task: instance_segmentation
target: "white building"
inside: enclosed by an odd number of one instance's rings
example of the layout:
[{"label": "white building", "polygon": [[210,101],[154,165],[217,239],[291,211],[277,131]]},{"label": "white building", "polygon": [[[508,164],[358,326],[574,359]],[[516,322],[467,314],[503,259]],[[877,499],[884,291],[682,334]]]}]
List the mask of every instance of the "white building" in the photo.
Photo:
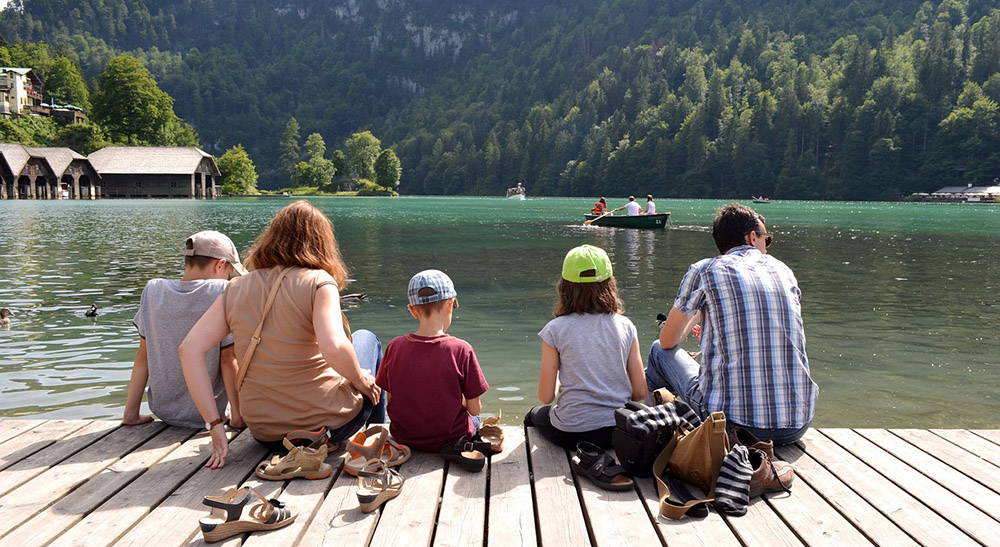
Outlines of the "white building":
[{"label": "white building", "polygon": [[41,106],[42,102],[42,96],[41,81],[30,68],[6,67],[0,67],[0,115],[8,117],[34,114],[48,114],[48,109]]}]

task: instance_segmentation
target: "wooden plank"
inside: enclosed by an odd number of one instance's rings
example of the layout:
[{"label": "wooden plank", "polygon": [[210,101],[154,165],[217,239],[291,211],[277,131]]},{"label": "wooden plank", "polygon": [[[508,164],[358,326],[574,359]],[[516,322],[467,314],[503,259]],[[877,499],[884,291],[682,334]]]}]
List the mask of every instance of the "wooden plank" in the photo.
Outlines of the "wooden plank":
[{"label": "wooden plank", "polygon": [[[336,479],[332,488],[315,512],[314,516],[299,539],[298,547],[315,547],[319,546],[340,547],[363,547],[367,545],[379,520],[380,512],[366,513],[360,512],[356,495],[358,484],[358,479],[343,472],[335,473]],[[399,472],[405,477],[410,477],[407,461]],[[407,478],[400,497],[408,493],[411,486]],[[399,503],[398,498],[387,503]]]},{"label": "wooden plank", "polygon": [[[415,452],[408,462],[403,465],[400,471],[405,480],[401,493],[398,497],[386,503],[382,508],[379,523],[384,525],[377,526],[371,541],[371,545],[382,546],[397,546],[430,545],[444,479],[444,461],[438,454],[420,453]],[[349,511],[360,512],[356,498],[347,507]]]},{"label": "wooden plank", "polygon": [[763,544],[770,546],[782,545],[787,546],[799,546],[804,545],[774,512],[762,498],[751,499],[745,515],[726,519],[736,534],[746,545]]},{"label": "wooden plank", "polygon": [[124,546],[148,545],[157,547],[183,544],[196,534],[200,534],[198,520],[208,514],[208,508],[201,503],[205,495],[219,495],[227,489],[236,487],[247,477],[268,452],[255,441],[247,428],[230,443],[226,465],[220,469],[210,469],[202,467],[157,507],[124,535],[115,545]]},{"label": "wooden plank", "polygon": [[[872,544],[858,529],[817,493],[811,485],[800,474],[794,482],[790,494],[780,493],[766,495],[766,502],[805,545],[847,545],[856,546]],[[760,501],[752,502],[752,507],[759,506]]]},{"label": "wooden plank", "polygon": [[[966,449],[961,444],[957,444],[926,430],[907,429],[891,431],[954,468],[996,492],[1000,492],[1000,468]],[[994,449],[1000,452],[1000,446]]]},{"label": "wooden plank", "polygon": [[1000,445],[1000,430],[972,430],[972,432],[996,444]]},{"label": "wooden plank", "polygon": [[[902,547],[919,545],[895,524],[812,457],[795,444],[776,448],[776,454],[783,459],[793,463],[797,477],[792,491],[800,488],[799,483],[807,485],[863,534],[877,544]],[[785,514],[785,508],[777,505],[777,500],[772,498],[771,502],[798,531],[795,520]],[[809,540],[810,544],[821,544]],[[809,536],[799,533],[803,537]]]},{"label": "wooden plank", "polygon": [[[0,469],[5,469],[41,451],[55,443],[62,438],[88,425],[89,421],[73,421],[55,420],[41,424],[10,439],[0,446]],[[0,479],[0,488],[2,488],[2,479]],[[0,477],[4,476],[0,472]]]},{"label": "wooden plank", "polygon": [[[31,419],[8,419],[0,419],[0,444],[4,443],[10,439],[45,422],[45,420]],[[6,453],[3,446],[0,446],[0,455]]]},{"label": "wooden plank", "polygon": [[[125,456],[23,524],[0,540],[0,545],[43,545],[55,538],[148,469],[152,465],[192,436],[196,431],[176,428],[170,428],[157,435],[133,452]],[[37,479],[26,486],[34,485]]]},{"label": "wooden plank", "polygon": [[550,442],[534,428],[528,427],[526,431],[530,462],[534,483],[539,539],[541,545],[589,545],[591,541],[577,489],[573,481],[566,451]]},{"label": "wooden plank", "polygon": [[906,462],[902,461],[863,437],[857,432],[844,429],[837,429],[830,432],[828,436],[904,489],[969,535],[986,545],[1000,545],[1000,523],[993,520],[980,510],[933,481]]},{"label": "wooden plank", "polygon": [[488,534],[487,543],[490,547],[528,547],[538,544],[535,523],[534,501],[531,491],[528,452],[523,427],[503,427],[505,439],[503,452],[494,456],[490,464],[488,520],[487,530]]},{"label": "wooden plank", "polygon": [[[22,484],[43,473],[51,467],[91,445],[118,428],[119,423],[113,422],[96,421],[88,423],[55,442],[50,444],[48,440],[40,441],[50,445],[44,449],[24,458],[0,472],[0,496],[4,496]],[[24,435],[43,434],[40,430],[49,424],[45,424],[30,431]],[[66,435],[66,430],[60,429],[58,435]],[[77,424],[73,423],[66,427],[73,428]],[[34,445],[25,451],[33,449]]]},{"label": "wooden plank", "polygon": [[204,465],[211,453],[211,439],[207,432],[200,432],[155,464],[150,469],[55,540],[49,547],[88,546],[102,546],[109,545],[119,539],[127,530],[144,517],[155,507]]},{"label": "wooden plank", "polygon": [[988,431],[948,430],[932,429],[931,432],[946,439],[970,452],[984,461],[996,466],[1000,466],[1000,445],[989,438]]},{"label": "wooden plank", "polygon": [[[856,431],[872,442],[917,470],[953,493],[996,519],[1000,520],[1000,495],[929,454],[888,431],[863,429]],[[940,444],[948,444],[942,439]]]},{"label": "wooden plank", "polygon": [[947,520],[936,513],[891,481],[864,463],[824,434],[837,431],[832,429],[823,429],[821,434],[817,429],[810,429],[803,438],[806,446],[806,452],[890,519],[918,542],[927,545],[978,545],[974,541]]},{"label": "wooden plank", "polygon": [[697,519],[690,517],[685,517],[679,520],[672,520],[659,516],[659,499],[656,483],[653,478],[640,478],[636,480],[641,498],[650,514],[654,516],[657,524],[656,528],[666,545],[679,547],[694,546],[715,547],[740,546],[740,543],[721,515],[712,509],[706,518]]},{"label": "wooden plank", "polygon": [[[595,546],[642,545],[656,545],[660,540],[650,516],[640,498],[638,492],[635,488],[625,491],[610,491],[600,488],[587,478],[580,476],[574,472],[574,478],[580,489],[585,517],[591,529]],[[609,451],[612,458],[614,453]]]},{"label": "wooden plank", "polygon": [[433,544],[437,546],[480,546],[484,544],[485,529],[488,468],[476,473],[467,472],[458,465],[448,462]]},{"label": "wooden plank", "polygon": [[311,480],[299,479],[289,481],[283,490],[279,499],[297,512],[296,520],[290,525],[266,534],[253,534],[242,544],[246,547],[264,547],[276,545],[295,545],[310,523],[337,477],[342,466],[341,451],[328,456],[325,461],[335,467],[334,472],[328,477],[324,479]]},{"label": "wooden plank", "polygon": [[5,495],[3,504],[0,508],[0,538],[13,529],[37,513],[127,454],[137,446],[154,436],[167,426],[161,422],[155,422],[129,428],[119,428],[63,461],[51,467]]}]

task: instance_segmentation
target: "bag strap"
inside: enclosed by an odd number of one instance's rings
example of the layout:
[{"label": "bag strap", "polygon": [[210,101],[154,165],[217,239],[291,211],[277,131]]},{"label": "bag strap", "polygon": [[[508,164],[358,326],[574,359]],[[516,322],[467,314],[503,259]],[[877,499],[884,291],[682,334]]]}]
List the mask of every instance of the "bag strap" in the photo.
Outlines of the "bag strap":
[{"label": "bag strap", "polygon": [[241,387],[251,360],[256,348],[260,342],[260,337],[264,323],[274,301],[282,280],[292,267],[287,267],[280,272],[275,281],[270,291],[264,307],[260,322],[256,328],[252,336],[243,358],[240,364],[236,380],[236,385],[238,391]]},{"label": "bag strap", "polygon": [[675,427],[674,435],[671,440],[658,456],[653,465],[653,475],[656,480],[659,499],[659,515],[672,520],[676,520],[681,518],[696,505],[713,501],[714,497],[688,501],[681,505],[669,501],[670,493],[669,485],[662,478],[666,472],[669,460],[677,444],[680,435]]}]

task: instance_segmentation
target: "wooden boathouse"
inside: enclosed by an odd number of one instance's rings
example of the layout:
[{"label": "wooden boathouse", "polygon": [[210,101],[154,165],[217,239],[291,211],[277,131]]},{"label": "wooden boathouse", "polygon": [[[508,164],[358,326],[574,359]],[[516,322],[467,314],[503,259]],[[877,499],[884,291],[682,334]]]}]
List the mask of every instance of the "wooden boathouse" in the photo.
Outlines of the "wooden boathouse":
[{"label": "wooden boathouse", "polygon": [[706,518],[671,521],[657,517],[658,501],[653,479],[640,479],[634,488],[620,493],[602,490],[573,473],[567,452],[549,443],[532,428],[506,426],[503,452],[493,457],[484,472],[472,474],[445,463],[437,454],[417,453],[399,469],[405,481],[400,495],[372,514],[360,513],[356,493],[358,480],[342,472],[338,452],[330,454],[335,473],[321,480],[260,481],[253,470],[269,454],[246,432],[233,431],[226,467],[214,471],[203,467],[211,451],[210,439],[204,431],[169,427],[160,422],[128,427],[112,421],[5,419],[0,420],[0,546],[204,545],[197,521],[208,513],[201,499],[238,486],[250,486],[297,509],[295,523],[279,530],[236,536],[216,545],[233,546],[552,546],[717,546],[1000,545],[1000,430],[961,430],[811,429],[800,443],[778,449],[778,455],[795,466],[797,476],[790,493],[770,494],[752,500],[746,515],[732,518],[712,511]]},{"label": "wooden boathouse", "polygon": [[92,153],[88,158],[68,148],[44,147],[29,147],[14,143],[0,143],[0,199],[92,199],[106,197],[144,198],[149,197],[216,197],[218,193],[216,182],[220,174],[213,156],[196,147],[107,147]]},{"label": "wooden boathouse", "polygon": [[109,146],[90,154],[88,159],[101,178],[107,197],[217,197],[216,181],[220,173],[213,157],[197,147],[130,147]]},{"label": "wooden boathouse", "polygon": [[27,147],[19,144],[7,143],[0,143],[0,199],[93,199],[101,195],[100,179],[86,157],[68,148],[40,147]]}]

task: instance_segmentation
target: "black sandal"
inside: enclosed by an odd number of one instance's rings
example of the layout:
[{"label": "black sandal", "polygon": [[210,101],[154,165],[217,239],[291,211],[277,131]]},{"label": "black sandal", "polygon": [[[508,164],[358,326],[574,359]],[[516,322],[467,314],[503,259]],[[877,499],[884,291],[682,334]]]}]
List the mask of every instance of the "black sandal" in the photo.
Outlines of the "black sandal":
[{"label": "black sandal", "polygon": [[440,452],[441,456],[447,461],[456,463],[468,472],[479,472],[484,468],[486,461],[486,454],[491,454],[492,452],[490,443],[477,437],[463,436],[455,442],[447,444]]},{"label": "black sandal", "polygon": [[602,489],[617,491],[628,490],[634,488],[634,482],[626,472],[624,468],[617,464],[614,459],[595,444],[588,442],[579,442],[577,446],[577,451],[572,460],[572,467],[578,475],[586,477]]}]

